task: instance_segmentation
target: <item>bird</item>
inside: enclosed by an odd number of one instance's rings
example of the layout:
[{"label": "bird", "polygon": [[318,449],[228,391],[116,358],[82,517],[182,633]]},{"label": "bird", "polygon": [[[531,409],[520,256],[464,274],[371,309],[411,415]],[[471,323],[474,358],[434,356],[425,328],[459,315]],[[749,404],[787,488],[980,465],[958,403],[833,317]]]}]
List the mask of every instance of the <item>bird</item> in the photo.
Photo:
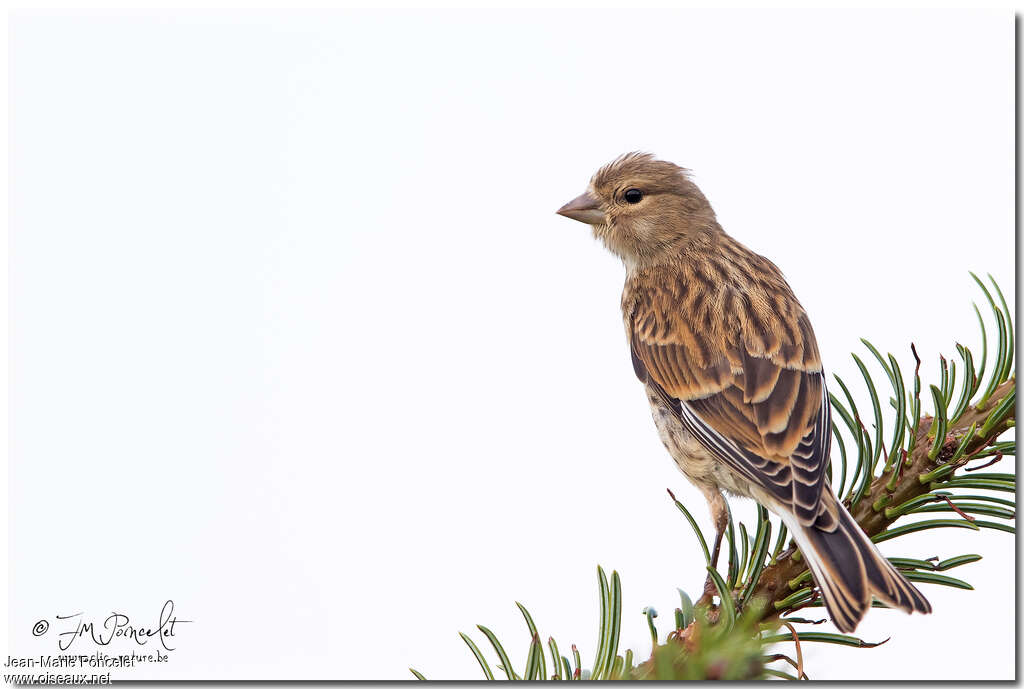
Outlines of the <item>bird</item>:
[{"label": "bird", "polygon": [[[711,567],[716,565],[729,514],[724,494],[753,499],[781,518],[805,559],[835,626],[842,632],[853,632],[875,599],[906,612],[931,613],[930,603],[877,549],[834,493],[825,472],[830,456],[831,412],[823,366],[810,320],[777,266],[726,234],[689,170],[642,151],[624,154],[596,171],[584,193],[561,207],[556,213],[592,226],[593,235],[624,262],[626,276],[620,304],[635,375],[643,384],[660,439],[684,476],[705,495],[716,530]],[[704,585],[710,603],[713,587]]]}]

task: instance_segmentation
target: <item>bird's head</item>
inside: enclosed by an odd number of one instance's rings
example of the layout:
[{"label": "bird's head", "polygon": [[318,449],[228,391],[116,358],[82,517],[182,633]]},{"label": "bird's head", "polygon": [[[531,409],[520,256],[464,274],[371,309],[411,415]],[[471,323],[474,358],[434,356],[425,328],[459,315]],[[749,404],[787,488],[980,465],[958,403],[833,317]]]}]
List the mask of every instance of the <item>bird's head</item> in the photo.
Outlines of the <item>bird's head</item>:
[{"label": "bird's head", "polygon": [[686,243],[701,234],[711,232],[717,227],[714,213],[705,197],[688,176],[688,171],[672,163],[659,160],[647,153],[627,153],[601,168],[592,178],[586,192],[558,209],[558,214],[591,225],[595,236],[603,241],[609,250],[621,257],[628,267],[654,262],[679,252]]}]

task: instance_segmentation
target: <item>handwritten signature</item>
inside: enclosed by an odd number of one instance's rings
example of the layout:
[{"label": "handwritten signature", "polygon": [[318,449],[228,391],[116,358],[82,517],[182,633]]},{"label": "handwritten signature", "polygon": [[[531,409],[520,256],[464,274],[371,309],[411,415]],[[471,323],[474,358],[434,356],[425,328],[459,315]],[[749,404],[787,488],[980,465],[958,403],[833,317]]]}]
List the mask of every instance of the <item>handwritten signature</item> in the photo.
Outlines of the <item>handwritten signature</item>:
[{"label": "handwritten signature", "polygon": [[134,641],[138,646],[144,646],[155,638],[165,650],[172,651],[177,624],[191,623],[193,621],[179,619],[174,613],[174,604],[172,600],[168,600],[161,609],[157,626],[149,627],[133,624],[129,616],[118,612],[113,612],[98,625],[95,621],[84,620],[83,613],[56,616],[56,620],[67,629],[59,633],[58,644],[61,651],[67,651],[79,638],[86,637],[99,646],[109,646],[116,638]]}]

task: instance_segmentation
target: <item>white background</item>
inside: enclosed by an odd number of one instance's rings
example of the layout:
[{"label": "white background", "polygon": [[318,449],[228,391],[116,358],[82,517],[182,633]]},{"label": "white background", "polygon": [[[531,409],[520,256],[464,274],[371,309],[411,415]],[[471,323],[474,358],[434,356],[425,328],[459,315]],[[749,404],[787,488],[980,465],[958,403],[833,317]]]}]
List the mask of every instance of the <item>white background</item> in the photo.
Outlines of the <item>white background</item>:
[{"label": "white background", "polygon": [[[10,654],[51,653],[56,639],[28,633],[37,619],[80,610],[100,620],[114,608],[152,622],[168,597],[189,624],[166,668],[143,668],[121,678],[407,678],[409,664],[433,678],[478,678],[479,669],[455,632],[483,623],[498,633],[521,666],[528,638],[513,600],[527,604],[545,637],[579,645],[589,666],[597,637],[597,564],[620,571],[625,585],[622,649],[650,650],[642,607],[654,605],[667,632],[679,585],[697,597],[704,569],[692,535],[664,492],[670,486],[710,529],[702,498],[677,472],[657,439],[640,386],[633,376],[617,307],[623,268],[579,226],[552,211],[582,191],[595,168],[623,151],[645,149],[691,168],[728,232],[780,265],[812,318],[827,367],[854,383],[858,374],[848,355],[866,335],[910,370],[909,341],[925,356],[924,381],[933,381],[939,353],[980,342],[970,300],[980,297],[966,270],[989,271],[1013,293],[1013,22],[1011,12],[560,11],[556,12],[24,13],[11,18],[10,91]],[[976,592],[923,586],[936,611],[930,618],[873,610],[857,635],[890,643],[872,650],[804,646],[813,678],[1013,678],[1014,543],[1007,533],[947,530],[915,534],[883,552],[916,557],[980,552],[986,559],[951,573],[973,582]],[[735,500],[734,512],[749,521],[752,504]]]}]

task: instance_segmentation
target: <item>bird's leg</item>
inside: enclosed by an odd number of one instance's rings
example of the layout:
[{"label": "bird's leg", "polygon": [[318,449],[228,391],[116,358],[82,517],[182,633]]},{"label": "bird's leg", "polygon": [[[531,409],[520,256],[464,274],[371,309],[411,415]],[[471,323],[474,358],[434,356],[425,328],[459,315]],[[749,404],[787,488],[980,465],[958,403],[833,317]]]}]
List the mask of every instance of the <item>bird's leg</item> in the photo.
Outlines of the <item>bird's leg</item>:
[{"label": "bird's leg", "polygon": [[[711,566],[716,568],[721,548],[722,540],[728,525],[728,509],[724,498],[717,488],[702,489],[707,499],[716,531],[716,535],[711,555]],[[710,605],[714,596],[719,593],[713,579],[709,573],[706,579],[702,596],[698,600],[696,605]]]}]

